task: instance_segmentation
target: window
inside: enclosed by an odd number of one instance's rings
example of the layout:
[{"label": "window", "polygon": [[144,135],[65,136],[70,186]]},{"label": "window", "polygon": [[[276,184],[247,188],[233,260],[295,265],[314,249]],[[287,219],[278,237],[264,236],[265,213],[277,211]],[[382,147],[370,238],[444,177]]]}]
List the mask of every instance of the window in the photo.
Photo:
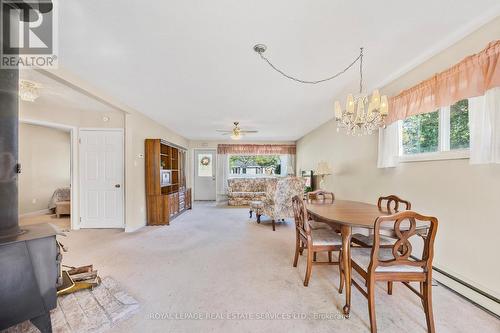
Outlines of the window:
[{"label": "window", "polygon": [[429,113],[416,115],[408,118],[403,121],[402,139],[403,141],[403,154],[412,154],[434,152],[438,151],[439,147],[439,111]]},{"label": "window", "polygon": [[463,100],[458,102],[450,107],[450,150],[459,149],[464,149],[469,148],[469,141],[470,137],[469,134],[468,111],[468,100]]},{"label": "window", "polygon": [[231,155],[229,158],[229,172],[230,176],[239,177],[262,177],[276,175],[282,175],[282,171],[286,168],[286,156],[280,155]]},{"label": "window", "polygon": [[468,100],[466,99],[458,102],[451,106],[442,108],[433,112],[413,116],[406,119],[401,123],[401,141],[400,154],[403,160],[454,158],[462,158],[467,156],[463,153],[469,148]]}]

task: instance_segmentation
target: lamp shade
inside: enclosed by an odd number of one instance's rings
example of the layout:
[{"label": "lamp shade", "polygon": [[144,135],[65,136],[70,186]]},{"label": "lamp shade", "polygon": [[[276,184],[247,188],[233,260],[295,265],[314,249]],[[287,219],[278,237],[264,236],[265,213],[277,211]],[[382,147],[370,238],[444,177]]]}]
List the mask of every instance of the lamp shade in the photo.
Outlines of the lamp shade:
[{"label": "lamp shade", "polygon": [[334,110],[336,119],[341,119],[342,117],[342,110],[341,105],[339,101],[335,101],[334,106]]},{"label": "lamp shade", "polygon": [[315,172],[318,175],[329,175],[333,172],[331,167],[328,162],[324,161],[320,161],[317,166]]},{"label": "lamp shade", "polygon": [[380,96],[380,94],[378,90],[374,90],[372,95],[371,102],[373,106],[374,109],[378,109],[380,105],[381,101]]},{"label": "lamp shade", "polygon": [[388,113],[388,102],[387,95],[386,97],[385,95],[381,97],[380,107],[380,111],[381,115],[387,115]]},{"label": "lamp shade", "polygon": [[352,94],[350,94],[347,96],[346,107],[346,111],[351,114],[354,113],[355,109],[355,107],[354,98]]}]

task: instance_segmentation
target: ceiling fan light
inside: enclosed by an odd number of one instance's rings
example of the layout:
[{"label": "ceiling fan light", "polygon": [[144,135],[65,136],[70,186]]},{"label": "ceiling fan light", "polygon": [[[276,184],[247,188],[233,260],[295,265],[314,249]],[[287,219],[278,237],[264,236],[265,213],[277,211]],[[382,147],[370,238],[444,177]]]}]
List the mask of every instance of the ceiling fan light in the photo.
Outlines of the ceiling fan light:
[{"label": "ceiling fan light", "polygon": [[231,139],[234,140],[239,140],[241,139],[241,135],[238,133],[235,133],[231,134]]}]

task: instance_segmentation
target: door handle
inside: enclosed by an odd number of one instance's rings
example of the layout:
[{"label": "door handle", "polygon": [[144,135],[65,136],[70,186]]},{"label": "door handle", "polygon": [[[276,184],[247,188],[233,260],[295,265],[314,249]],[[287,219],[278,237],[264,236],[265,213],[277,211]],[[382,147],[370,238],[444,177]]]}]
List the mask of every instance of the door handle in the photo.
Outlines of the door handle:
[{"label": "door handle", "polygon": [[119,188],[122,186],[119,184],[117,184],[116,183],[115,188]]}]

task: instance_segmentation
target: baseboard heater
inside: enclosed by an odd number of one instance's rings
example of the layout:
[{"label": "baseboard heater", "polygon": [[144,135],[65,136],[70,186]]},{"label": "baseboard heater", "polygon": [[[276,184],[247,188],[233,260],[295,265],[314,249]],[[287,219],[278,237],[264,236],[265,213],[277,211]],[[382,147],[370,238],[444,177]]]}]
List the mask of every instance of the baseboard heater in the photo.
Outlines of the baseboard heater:
[{"label": "baseboard heater", "polygon": [[500,299],[450,274],[443,270],[433,266],[433,278],[442,285],[485,311],[489,313],[498,319],[500,319]]}]

